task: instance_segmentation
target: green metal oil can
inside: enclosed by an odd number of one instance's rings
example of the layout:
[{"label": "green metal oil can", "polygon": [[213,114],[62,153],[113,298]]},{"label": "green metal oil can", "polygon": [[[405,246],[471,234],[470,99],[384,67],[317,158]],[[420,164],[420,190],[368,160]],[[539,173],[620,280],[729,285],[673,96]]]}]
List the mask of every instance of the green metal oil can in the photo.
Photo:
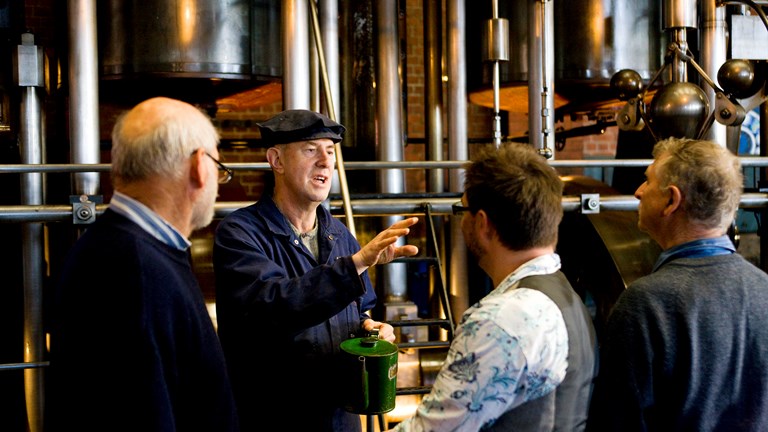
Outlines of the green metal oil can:
[{"label": "green metal oil can", "polygon": [[378,338],[378,330],[367,337],[349,339],[341,342],[340,347],[344,354],[344,369],[347,376],[345,377],[344,406],[345,410],[359,414],[377,414],[389,412],[395,408],[396,388],[396,379],[398,364],[398,349],[396,345]]}]

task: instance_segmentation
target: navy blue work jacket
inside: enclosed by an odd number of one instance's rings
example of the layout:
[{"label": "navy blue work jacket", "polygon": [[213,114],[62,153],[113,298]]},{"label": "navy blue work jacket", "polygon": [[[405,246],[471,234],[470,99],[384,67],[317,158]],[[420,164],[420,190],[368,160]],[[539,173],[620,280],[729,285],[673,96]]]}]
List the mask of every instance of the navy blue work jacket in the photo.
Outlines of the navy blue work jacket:
[{"label": "navy blue work jacket", "polygon": [[[347,338],[362,336],[361,323],[369,317],[365,312],[375,305],[376,297],[367,273],[358,275],[350,256],[361,248],[346,227],[320,205],[317,211],[320,262],[307,250],[270,197],[265,196],[258,203],[235,211],[220,222],[215,235],[213,255],[216,284],[218,331],[227,361],[244,431],[258,428],[253,425],[265,416],[288,416],[286,426],[300,426],[300,422],[312,417],[313,430],[323,430],[322,425],[333,420],[333,413],[340,404],[336,390],[344,372],[339,367],[340,343]],[[302,415],[295,416],[297,406],[301,406]]]}]

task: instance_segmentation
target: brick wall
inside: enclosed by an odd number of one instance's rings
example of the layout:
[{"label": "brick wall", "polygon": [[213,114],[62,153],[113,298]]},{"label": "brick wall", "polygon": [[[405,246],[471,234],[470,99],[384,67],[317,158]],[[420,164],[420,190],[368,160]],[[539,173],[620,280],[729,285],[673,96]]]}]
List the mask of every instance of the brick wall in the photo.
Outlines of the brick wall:
[{"label": "brick wall", "polygon": [[[256,123],[263,121],[282,111],[282,102],[276,102],[267,105],[240,110],[217,112],[215,122],[219,129],[222,140],[235,141],[240,140],[257,139],[260,135]],[[220,196],[221,200],[241,200],[246,201],[257,200],[263,193],[266,173],[262,171],[238,171],[230,183],[221,187]],[[220,153],[224,162],[243,162],[250,163],[266,161],[266,149],[237,145],[236,143],[231,146],[222,146]]]}]

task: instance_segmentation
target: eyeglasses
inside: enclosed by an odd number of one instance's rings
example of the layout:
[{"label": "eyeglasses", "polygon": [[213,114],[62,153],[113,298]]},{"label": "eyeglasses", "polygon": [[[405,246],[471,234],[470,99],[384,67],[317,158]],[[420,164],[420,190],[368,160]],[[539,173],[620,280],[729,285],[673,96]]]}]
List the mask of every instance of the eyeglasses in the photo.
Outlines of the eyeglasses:
[{"label": "eyeglasses", "polygon": [[465,207],[461,201],[452,204],[452,211],[453,215],[459,215],[465,212],[470,211],[470,207],[466,206]]},{"label": "eyeglasses", "polygon": [[227,183],[233,178],[233,173],[232,169],[226,166],[207,152],[205,154],[213,160],[216,164],[219,171],[218,176],[218,183],[223,184]]}]

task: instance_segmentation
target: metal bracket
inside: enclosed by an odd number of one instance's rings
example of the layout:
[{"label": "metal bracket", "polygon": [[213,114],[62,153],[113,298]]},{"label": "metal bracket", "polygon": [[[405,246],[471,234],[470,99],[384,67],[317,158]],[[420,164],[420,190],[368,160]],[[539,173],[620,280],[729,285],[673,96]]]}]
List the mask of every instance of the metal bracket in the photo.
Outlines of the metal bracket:
[{"label": "metal bracket", "polygon": [[716,91],[715,98],[715,119],[721,124],[728,126],[737,126],[741,125],[746,117],[746,112],[744,108],[735,101],[730,99],[723,92]]},{"label": "metal bracket", "polygon": [[645,127],[645,123],[641,115],[641,109],[644,109],[641,99],[633,98],[626,102],[626,103],[616,115],[616,122],[620,129],[624,131],[640,131]]},{"label": "metal bracket", "polygon": [[592,214],[600,212],[600,194],[581,194],[581,214]]},{"label": "metal bracket", "polygon": [[104,198],[100,195],[74,195],[70,197],[70,202],[72,205],[72,217],[73,224],[89,224],[94,222],[96,218],[96,204],[101,204]]}]

